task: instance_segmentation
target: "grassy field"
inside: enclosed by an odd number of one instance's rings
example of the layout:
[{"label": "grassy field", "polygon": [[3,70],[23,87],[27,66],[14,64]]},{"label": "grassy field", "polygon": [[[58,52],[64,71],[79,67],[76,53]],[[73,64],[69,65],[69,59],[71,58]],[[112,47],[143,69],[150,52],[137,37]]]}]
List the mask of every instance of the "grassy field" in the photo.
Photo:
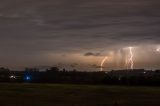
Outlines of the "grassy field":
[{"label": "grassy field", "polygon": [[116,86],[106,86],[96,85],[98,86],[92,85],[75,85],[55,84],[0,84],[0,106],[160,106],[160,87],[136,87]]}]

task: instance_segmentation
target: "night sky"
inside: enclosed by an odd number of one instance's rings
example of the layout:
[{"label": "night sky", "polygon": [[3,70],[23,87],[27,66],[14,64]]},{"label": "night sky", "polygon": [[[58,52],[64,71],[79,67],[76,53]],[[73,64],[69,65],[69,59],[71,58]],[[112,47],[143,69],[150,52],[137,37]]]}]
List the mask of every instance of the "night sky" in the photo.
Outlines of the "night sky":
[{"label": "night sky", "polygon": [[22,69],[26,67],[37,67],[58,66],[62,68],[74,69],[87,71],[94,70],[100,70],[100,64],[107,55],[108,59],[104,64],[103,68],[106,70],[117,69],[122,69],[126,68],[125,61],[130,57],[129,48],[132,47],[134,66],[134,68],[156,69],[160,67],[160,0],[0,0],[0,65],[12,69]]}]

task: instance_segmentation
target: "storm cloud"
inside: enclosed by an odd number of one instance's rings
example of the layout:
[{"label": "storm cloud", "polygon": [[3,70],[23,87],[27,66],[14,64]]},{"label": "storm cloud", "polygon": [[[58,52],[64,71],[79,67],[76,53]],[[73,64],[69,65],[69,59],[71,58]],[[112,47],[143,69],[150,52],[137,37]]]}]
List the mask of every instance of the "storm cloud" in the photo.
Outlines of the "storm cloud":
[{"label": "storm cloud", "polygon": [[[39,65],[43,64],[45,65],[56,64],[56,62],[51,60],[51,55],[53,60],[56,60],[58,55],[82,54],[86,52],[85,56],[93,55],[97,55],[93,53],[87,54],[87,51],[91,51],[102,52],[105,50],[109,51],[129,46],[154,45],[159,45],[160,37],[160,1],[158,0],[86,0],[20,0],[1,0],[0,3],[0,52],[1,64],[5,66],[18,67],[22,64],[22,66]],[[64,61],[63,58],[59,55],[59,60]]]}]

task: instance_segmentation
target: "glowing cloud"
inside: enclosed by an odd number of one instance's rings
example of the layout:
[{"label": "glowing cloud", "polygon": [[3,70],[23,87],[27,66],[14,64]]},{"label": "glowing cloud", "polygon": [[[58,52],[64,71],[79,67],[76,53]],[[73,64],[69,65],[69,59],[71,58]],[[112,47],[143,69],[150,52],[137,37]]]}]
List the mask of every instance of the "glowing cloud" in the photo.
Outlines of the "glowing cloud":
[{"label": "glowing cloud", "polygon": [[160,52],[160,48],[157,48],[156,51],[159,52]]}]

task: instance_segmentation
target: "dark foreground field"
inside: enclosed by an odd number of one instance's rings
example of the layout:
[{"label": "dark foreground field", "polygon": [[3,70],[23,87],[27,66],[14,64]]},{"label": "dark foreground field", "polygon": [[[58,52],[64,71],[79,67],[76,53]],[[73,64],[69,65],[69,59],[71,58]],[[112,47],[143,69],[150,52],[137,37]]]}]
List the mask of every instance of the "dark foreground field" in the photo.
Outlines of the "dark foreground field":
[{"label": "dark foreground field", "polygon": [[43,84],[0,84],[0,106],[160,106],[160,87],[135,87],[115,86],[105,86],[77,85],[73,85]]}]

